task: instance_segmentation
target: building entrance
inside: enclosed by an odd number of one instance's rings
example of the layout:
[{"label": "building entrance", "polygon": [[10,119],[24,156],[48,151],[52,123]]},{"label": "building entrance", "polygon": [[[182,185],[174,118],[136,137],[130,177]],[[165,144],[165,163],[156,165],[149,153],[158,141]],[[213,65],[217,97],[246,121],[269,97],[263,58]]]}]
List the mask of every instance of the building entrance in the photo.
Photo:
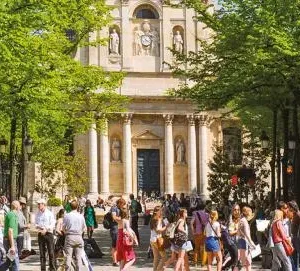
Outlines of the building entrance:
[{"label": "building entrance", "polygon": [[150,196],[151,193],[154,192],[158,194],[160,193],[160,168],[159,149],[138,149],[137,152],[137,190],[145,192]]}]

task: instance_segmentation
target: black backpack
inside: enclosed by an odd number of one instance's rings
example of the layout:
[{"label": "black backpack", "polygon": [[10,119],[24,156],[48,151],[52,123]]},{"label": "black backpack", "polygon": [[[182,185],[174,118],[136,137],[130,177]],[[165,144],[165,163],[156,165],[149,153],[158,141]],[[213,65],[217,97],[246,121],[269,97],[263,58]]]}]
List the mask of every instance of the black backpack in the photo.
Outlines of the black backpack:
[{"label": "black backpack", "polygon": [[142,211],[142,207],[141,203],[137,201],[137,205],[136,209],[137,213],[141,213]]},{"label": "black backpack", "polygon": [[112,214],[111,212],[107,212],[104,216],[103,223],[103,227],[106,229],[111,229],[113,225],[113,219]]}]

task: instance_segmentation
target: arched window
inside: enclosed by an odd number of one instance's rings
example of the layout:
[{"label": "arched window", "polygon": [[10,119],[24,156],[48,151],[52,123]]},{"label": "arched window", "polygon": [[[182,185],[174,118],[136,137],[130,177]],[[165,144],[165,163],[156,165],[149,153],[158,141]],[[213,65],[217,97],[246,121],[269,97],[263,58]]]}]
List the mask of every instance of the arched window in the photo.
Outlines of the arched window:
[{"label": "arched window", "polygon": [[242,144],[241,131],[239,128],[233,127],[229,127],[224,129],[223,130],[223,146],[224,152],[229,158],[232,163],[237,165],[241,165],[242,163]]},{"label": "arched window", "polygon": [[133,15],[134,18],[141,19],[157,19],[159,18],[159,14],[158,13],[155,9],[155,8],[150,5],[142,5],[138,7],[137,7],[134,12]]}]

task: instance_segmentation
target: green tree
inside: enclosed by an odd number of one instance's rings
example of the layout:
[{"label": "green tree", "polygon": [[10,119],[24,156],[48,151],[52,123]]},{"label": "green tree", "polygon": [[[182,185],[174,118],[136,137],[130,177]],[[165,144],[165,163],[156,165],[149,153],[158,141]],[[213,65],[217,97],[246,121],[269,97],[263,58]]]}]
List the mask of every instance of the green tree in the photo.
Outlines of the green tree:
[{"label": "green tree", "polygon": [[[176,75],[184,77],[194,84],[183,84],[179,89],[172,91],[173,95],[186,98],[191,98],[199,104],[199,108],[203,110],[229,107],[231,112],[237,112],[240,116],[245,117],[244,110],[252,111],[252,116],[259,117],[262,108],[270,114],[276,111],[281,119],[281,135],[286,157],[288,153],[288,132],[291,127],[296,136],[298,147],[300,142],[299,133],[299,118],[298,109],[300,101],[299,68],[300,61],[299,35],[300,29],[299,25],[300,12],[298,0],[268,0],[264,1],[256,0],[221,0],[217,2],[221,8],[212,13],[211,8],[201,1],[187,0],[184,4],[195,9],[197,15],[196,18],[208,27],[204,30],[210,34],[208,40],[199,40],[199,52],[190,52],[186,55],[174,52],[177,60],[176,65],[170,65]],[[284,178],[284,196],[287,200],[287,180]],[[269,127],[271,122],[265,122],[262,128]],[[188,69],[182,69],[183,63],[187,65]],[[298,172],[296,177],[299,179]]]},{"label": "green tree", "polygon": [[[255,198],[258,196],[265,197],[267,196],[268,178],[270,171],[267,167],[267,153],[260,148],[259,144],[248,135],[245,135],[242,154],[243,160],[243,165],[237,165],[233,163],[226,152],[224,152],[223,146],[214,146],[214,155],[212,159],[208,164],[210,171],[208,175],[208,181],[210,194],[210,198],[217,203],[223,203],[230,199],[234,200],[236,202],[248,201],[249,198]],[[253,170],[255,177],[246,180],[239,176],[242,166]],[[232,176],[238,176],[238,181],[236,185],[232,185]]]},{"label": "green tree", "polygon": [[81,63],[74,58],[78,50],[87,50],[88,46],[97,46],[105,43],[105,39],[91,39],[90,34],[108,25],[110,21],[109,9],[105,4],[105,0],[55,0],[51,1],[45,0],[3,0],[0,5],[0,123],[1,133],[10,138],[10,148],[11,176],[15,176],[13,169],[13,160],[16,155],[16,148],[21,152],[23,139],[26,133],[30,133],[35,142],[34,158],[43,163],[55,164],[52,160],[66,153],[70,140],[65,138],[67,131],[71,129],[73,135],[87,130],[91,123],[95,121],[95,113],[99,112],[108,116],[110,112],[121,112],[126,105],[127,99],[114,91],[122,82],[123,74],[106,72],[101,67],[93,66],[88,63]]}]

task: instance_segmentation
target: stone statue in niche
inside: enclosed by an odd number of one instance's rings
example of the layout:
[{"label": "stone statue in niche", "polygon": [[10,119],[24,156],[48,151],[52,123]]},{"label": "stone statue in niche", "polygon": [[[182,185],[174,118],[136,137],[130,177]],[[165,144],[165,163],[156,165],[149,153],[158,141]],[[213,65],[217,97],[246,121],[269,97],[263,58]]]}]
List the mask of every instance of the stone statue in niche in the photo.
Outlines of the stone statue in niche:
[{"label": "stone statue in niche", "polygon": [[109,51],[110,54],[115,55],[119,55],[119,45],[120,39],[119,41],[119,36],[115,28],[114,28],[110,34]]},{"label": "stone statue in niche", "polygon": [[111,148],[112,162],[121,162],[121,143],[119,139],[115,137],[114,137],[111,144]]},{"label": "stone statue in niche", "polygon": [[176,164],[185,164],[185,146],[183,141],[182,138],[179,138],[176,143],[175,145],[176,155]]},{"label": "stone statue in niche", "polygon": [[183,39],[180,33],[181,32],[177,30],[173,37],[173,40],[174,50],[180,53],[184,52],[183,51]]},{"label": "stone statue in niche", "polygon": [[156,28],[153,28],[147,20],[143,22],[141,26],[136,27],[134,30],[134,55],[139,56],[159,56],[159,34]]}]

